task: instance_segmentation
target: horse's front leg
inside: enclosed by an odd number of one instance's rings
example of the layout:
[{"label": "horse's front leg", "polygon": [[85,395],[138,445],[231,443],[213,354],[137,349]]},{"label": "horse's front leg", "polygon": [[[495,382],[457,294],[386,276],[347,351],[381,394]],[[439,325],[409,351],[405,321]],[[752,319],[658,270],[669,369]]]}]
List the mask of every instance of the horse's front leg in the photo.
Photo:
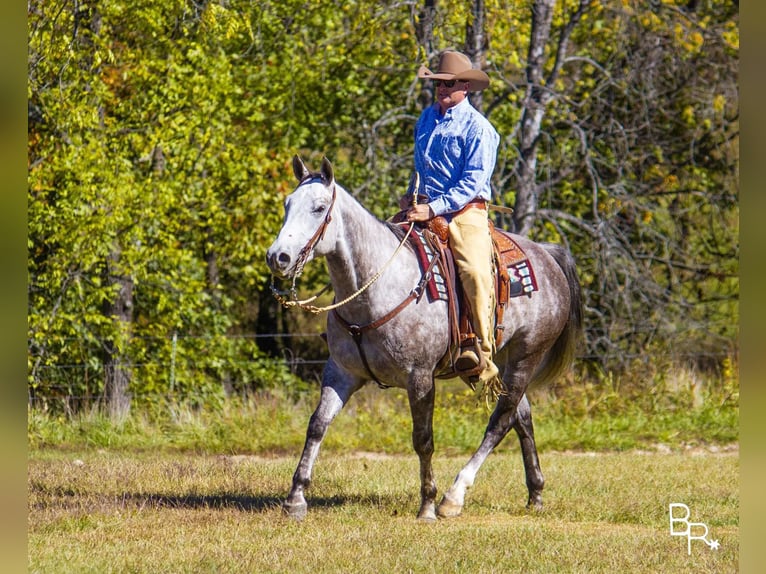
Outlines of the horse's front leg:
[{"label": "horse's front leg", "polygon": [[435,390],[432,373],[412,378],[408,386],[408,394],[413,424],[412,437],[414,449],[419,457],[421,486],[421,505],[417,516],[418,520],[431,521],[436,521],[435,502],[437,490],[432,467],[432,456],[434,451],[433,432],[433,417]]},{"label": "horse's front leg", "polygon": [[320,400],[318,405],[311,417],[307,429],[305,444],[301,457],[293,476],[291,489],[283,505],[283,511],[292,518],[301,519],[307,514],[307,504],[303,493],[310,486],[313,466],[319,451],[321,443],[331,422],[347,402],[352,394],[358,390],[363,385],[363,381],[357,380],[342,372],[331,359],[324,369]]}]

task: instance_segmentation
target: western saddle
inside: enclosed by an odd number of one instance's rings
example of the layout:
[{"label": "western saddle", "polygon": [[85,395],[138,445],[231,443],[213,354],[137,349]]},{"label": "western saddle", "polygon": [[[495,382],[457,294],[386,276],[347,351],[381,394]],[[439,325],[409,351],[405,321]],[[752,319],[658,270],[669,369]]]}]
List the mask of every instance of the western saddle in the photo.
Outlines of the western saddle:
[{"label": "western saddle", "polygon": [[[470,308],[465,302],[465,298],[448,240],[448,224],[445,218],[440,216],[418,225],[410,237],[424,272],[433,271],[432,275],[441,274],[441,278],[429,277],[428,293],[431,299],[438,298],[446,300],[448,306],[450,337],[450,345],[437,370],[437,378],[451,378],[458,376],[473,388],[476,375],[482,371],[483,364],[467,371],[458,370],[455,365],[456,358],[466,349],[472,349],[481,357],[478,340],[474,330]],[[503,316],[513,288],[508,270],[510,266],[526,259],[526,255],[506,231],[497,229],[490,219],[489,223],[493,246],[494,275],[496,308],[494,317],[495,331],[495,344],[499,346],[503,333]],[[402,227],[406,226],[405,211],[400,211],[389,221]]]}]

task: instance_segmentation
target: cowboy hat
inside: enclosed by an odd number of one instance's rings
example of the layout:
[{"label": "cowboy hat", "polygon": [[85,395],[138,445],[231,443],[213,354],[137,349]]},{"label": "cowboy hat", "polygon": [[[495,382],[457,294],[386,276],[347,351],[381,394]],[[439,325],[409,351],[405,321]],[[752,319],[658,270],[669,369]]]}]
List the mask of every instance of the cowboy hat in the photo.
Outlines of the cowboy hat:
[{"label": "cowboy hat", "polygon": [[477,69],[473,69],[470,59],[465,55],[459,52],[450,50],[442,52],[440,56],[438,72],[433,73],[425,66],[421,66],[417,73],[419,79],[469,81],[469,91],[481,91],[487,88],[489,84],[489,78],[486,73]]}]

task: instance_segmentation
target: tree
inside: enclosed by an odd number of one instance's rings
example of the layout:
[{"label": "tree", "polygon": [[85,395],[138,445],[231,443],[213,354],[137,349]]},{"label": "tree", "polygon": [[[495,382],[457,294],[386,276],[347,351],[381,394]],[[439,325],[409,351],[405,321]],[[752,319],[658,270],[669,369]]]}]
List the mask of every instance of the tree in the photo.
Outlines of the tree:
[{"label": "tree", "polygon": [[517,128],[518,138],[518,158],[515,169],[517,185],[513,219],[516,232],[522,235],[528,235],[537,217],[539,187],[536,170],[539,140],[541,136],[541,129],[547,106],[555,96],[554,88],[567,56],[567,51],[572,32],[577,24],[589,7],[590,0],[581,0],[562,29],[553,48],[548,51],[548,45],[552,42],[551,27],[556,0],[536,0],[532,7],[532,19],[526,70],[526,88],[522,106],[522,114]]},{"label": "tree", "polygon": [[[686,3],[667,2],[651,4],[626,2],[581,4],[559,20],[558,42],[535,54],[549,54],[544,89],[535,90],[540,73],[528,74],[534,51],[530,50],[523,112],[514,133],[518,135],[518,160],[513,175],[516,228],[531,235],[567,241],[576,254],[588,301],[588,351],[601,365],[629,367],[634,356],[665,348],[672,340],[676,353],[686,352],[709,365],[710,353],[734,340],[737,290],[737,214],[736,5],[717,1],[692,10]],[[545,116],[539,118],[539,101],[546,103]]]},{"label": "tree", "polygon": [[[185,2],[137,5],[128,24],[121,2],[103,3],[96,15],[88,6],[32,4],[30,18],[30,212],[30,392],[52,394],[62,382],[68,395],[91,394],[92,381],[41,377],[46,367],[69,364],[99,373],[102,378],[93,390],[105,396],[111,412],[118,417],[126,413],[128,385],[138,391],[167,390],[173,384],[162,371],[171,357],[171,334],[182,331],[186,345],[175,376],[190,390],[204,383],[195,366],[203,356],[215,375],[205,384],[218,383],[245,358],[260,356],[252,340],[224,337],[236,333],[237,294],[266,280],[264,270],[250,264],[266,242],[263,227],[249,223],[277,221],[278,193],[260,192],[283,166],[262,142],[250,146],[251,133],[229,128],[256,112],[266,96],[238,101],[244,83],[234,77],[237,68],[218,42],[217,25],[242,32],[237,38],[249,36],[233,15],[214,10],[189,14]],[[232,276],[239,291],[225,292],[220,283]],[[241,386],[260,374],[252,373],[237,371]],[[216,268],[225,265],[231,274],[222,279]],[[83,24],[98,21],[98,35]],[[139,379],[129,364],[144,366]],[[85,41],[69,42],[84,35]]]},{"label": "tree", "polygon": [[[379,218],[391,216],[412,172],[413,127],[421,110],[432,101],[428,84],[416,79],[417,66],[433,63],[442,49],[460,48],[491,75],[491,87],[473,99],[502,135],[493,185],[497,202],[516,208],[513,222],[500,216],[497,223],[537,239],[563,242],[575,253],[587,303],[587,357],[600,368],[624,368],[645,349],[689,353],[700,363],[716,348],[736,347],[737,279],[737,98],[738,8],[726,0],[641,2],[630,0],[506,0],[326,3],[171,0],[167,2],[109,0],[96,4],[30,1],[29,5],[29,386],[32,397],[107,396],[116,416],[127,409],[116,397],[147,400],[168,395],[215,401],[229,393],[296,382],[280,365],[281,353],[309,353],[319,359],[326,353],[319,340],[299,345],[252,337],[277,332],[321,332],[323,321],[284,313],[271,298],[264,255],[281,222],[281,200],[294,187],[289,164],[296,151],[314,162],[328,154],[341,182]],[[313,291],[327,279],[323,266],[314,265],[302,276],[304,289]]]}]

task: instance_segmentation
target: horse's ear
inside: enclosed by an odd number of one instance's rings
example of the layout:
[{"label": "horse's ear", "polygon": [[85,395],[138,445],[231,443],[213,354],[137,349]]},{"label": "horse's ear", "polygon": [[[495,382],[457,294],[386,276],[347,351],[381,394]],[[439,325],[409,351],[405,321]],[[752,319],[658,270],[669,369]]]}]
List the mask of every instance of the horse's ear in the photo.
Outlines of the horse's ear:
[{"label": "horse's ear", "polygon": [[334,174],[333,167],[331,163],[327,158],[328,157],[323,157],[321,168],[321,173],[328,185],[334,182]]},{"label": "horse's ear", "polygon": [[300,183],[302,181],[310,175],[310,173],[308,169],[300,157],[296,154],[293,158],[293,169],[295,176]]}]

